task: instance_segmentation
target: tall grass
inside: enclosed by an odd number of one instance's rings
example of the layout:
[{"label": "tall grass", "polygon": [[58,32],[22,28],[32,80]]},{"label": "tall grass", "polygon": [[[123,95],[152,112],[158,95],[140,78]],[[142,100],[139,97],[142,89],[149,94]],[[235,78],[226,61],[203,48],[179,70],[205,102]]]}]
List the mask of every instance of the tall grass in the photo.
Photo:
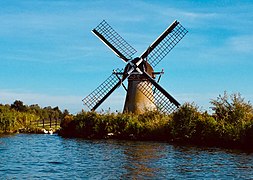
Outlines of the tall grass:
[{"label": "tall grass", "polygon": [[19,129],[31,129],[35,130],[37,128],[32,125],[32,122],[36,122],[39,118],[40,117],[36,115],[31,113],[23,112],[19,112],[9,108],[5,106],[0,106],[0,133],[11,132],[18,132]]},{"label": "tall grass", "polygon": [[16,100],[13,104],[9,105],[8,104],[4,105],[0,104],[0,133],[4,133],[27,132],[36,132],[34,133],[42,132],[43,127],[44,128],[48,129],[52,127],[56,129],[57,128],[59,128],[59,122],[62,118],[64,116],[68,114],[68,112],[62,113],[59,109],[58,107],[53,108],[49,107],[42,108],[37,105],[32,105],[30,106],[24,105],[22,101]]},{"label": "tall grass", "polygon": [[108,134],[112,137],[122,139],[155,139],[159,138],[162,139],[166,139],[168,135],[168,127],[171,117],[157,112],[148,112],[144,114],[140,115],[129,113],[113,113],[99,114],[95,112],[88,112],[82,111],[82,112],[73,117],[71,120],[69,118],[63,120],[61,125],[62,129],[61,131],[61,135],[66,136],[73,136],[91,138],[107,138]]},{"label": "tall grass", "polygon": [[220,95],[217,99],[211,101],[213,113],[210,114],[205,111],[201,111],[194,103],[185,103],[173,113],[169,115],[160,113],[156,111],[147,112],[143,114],[138,115],[130,113],[109,113],[101,114],[94,112],[87,112],[83,111],[75,116],[65,117],[61,125],[62,129],[59,133],[63,136],[69,136],[91,138],[108,138],[127,139],[150,140],[163,140],[196,144],[202,145],[221,146],[245,148],[253,148],[253,108],[251,104],[243,99],[240,94],[227,95],[225,92],[224,95]]}]

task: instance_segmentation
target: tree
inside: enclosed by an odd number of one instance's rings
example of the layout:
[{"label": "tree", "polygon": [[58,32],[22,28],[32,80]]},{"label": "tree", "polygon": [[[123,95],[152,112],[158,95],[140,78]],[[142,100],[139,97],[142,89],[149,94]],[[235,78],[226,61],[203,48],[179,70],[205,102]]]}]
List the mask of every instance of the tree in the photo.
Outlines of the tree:
[{"label": "tree", "polygon": [[253,108],[250,102],[245,102],[244,98],[242,98],[240,93],[235,93],[229,96],[226,92],[224,92],[224,96],[220,95],[219,96],[216,100],[212,100],[210,103],[214,106],[210,108],[214,111],[214,115],[218,121],[223,120],[226,122],[232,123],[236,123],[244,121],[248,121],[252,119],[253,117]]},{"label": "tree", "polygon": [[22,101],[18,100],[16,100],[16,102],[15,100],[13,104],[11,104],[11,109],[15,109],[16,111],[23,112],[27,111],[27,107],[24,105]]}]

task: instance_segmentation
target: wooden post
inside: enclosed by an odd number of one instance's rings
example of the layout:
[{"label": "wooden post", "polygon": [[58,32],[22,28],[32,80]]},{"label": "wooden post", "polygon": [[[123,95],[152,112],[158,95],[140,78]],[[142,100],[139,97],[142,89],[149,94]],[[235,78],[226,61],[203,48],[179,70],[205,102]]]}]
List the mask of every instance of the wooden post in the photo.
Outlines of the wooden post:
[{"label": "wooden post", "polygon": [[57,124],[58,118],[56,118],[55,121],[55,128],[57,128]]}]

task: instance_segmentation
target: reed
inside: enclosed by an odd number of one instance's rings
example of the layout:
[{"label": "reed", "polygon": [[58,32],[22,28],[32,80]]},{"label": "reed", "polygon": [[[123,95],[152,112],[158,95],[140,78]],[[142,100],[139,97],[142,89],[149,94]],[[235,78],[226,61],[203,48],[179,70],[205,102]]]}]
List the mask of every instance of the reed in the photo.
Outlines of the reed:
[{"label": "reed", "polygon": [[102,114],[94,112],[87,112],[83,111],[74,116],[70,119],[68,118],[63,120],[60,135],[65,136],[91,138],[108,138],[125,139],[148,140],[164,140],[176,142],[203,145],[253,149],[253,108],[251,104],[243,99],[240,94],[234,94],[228,96],[226,92],[211,102],[213,113],[207,113],[207,111],[202,111],[193,103],[185,103],[172,114],[164,114],[157,111],[148,111],[143,114],[121,113],[109,113],[109,112]]}]

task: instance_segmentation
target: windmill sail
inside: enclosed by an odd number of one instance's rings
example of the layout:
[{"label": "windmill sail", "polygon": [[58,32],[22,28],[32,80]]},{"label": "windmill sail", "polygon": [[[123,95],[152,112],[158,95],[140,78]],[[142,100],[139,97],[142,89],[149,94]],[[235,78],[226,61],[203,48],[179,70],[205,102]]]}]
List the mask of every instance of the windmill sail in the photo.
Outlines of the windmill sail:
[{"label": "windmill sail", "polygon": [[188,32],[178,21],[174,21],[150,46],[141,56],[144,60],[146,58],[149,63],[152,67],[154,67],[165,57]]},{"label": "windmill sail", "polygon": [[91,93],[82,100],[85,105],[91,110],[95,110],[112,92],[121,85],[122,82],[115,73],[113,73],[100,85]]},{"label": "windmill sail", "polygon": [[132,57],[137,51],[122,38],[105,20],[103,20],[96,28],[91,31],[104,43],[118,56],[122,59],[127,62],[128,60],[132,59]]}]

